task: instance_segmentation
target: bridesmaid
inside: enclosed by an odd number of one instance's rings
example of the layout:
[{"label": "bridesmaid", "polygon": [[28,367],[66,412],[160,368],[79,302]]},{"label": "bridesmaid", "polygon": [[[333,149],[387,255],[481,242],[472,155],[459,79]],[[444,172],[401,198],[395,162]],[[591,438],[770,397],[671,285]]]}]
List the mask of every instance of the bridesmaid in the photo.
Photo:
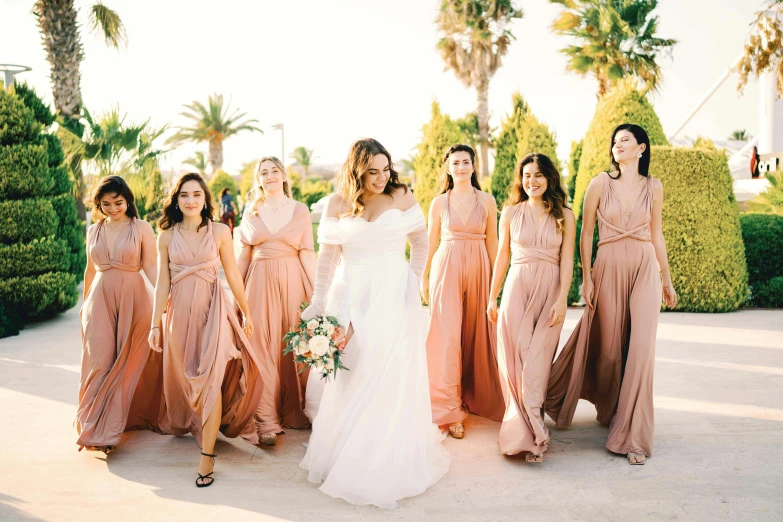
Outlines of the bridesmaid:
[{"label": "bridesmaid", "polygon": [[[84,303],[81,313],[83,347],[78,410],[75,423],[79,437],[77,441],[79,449],[98,450],[108,454],[116,449],[125,430],[134,428],[128,424],[130,406],[138,382],[150,355],[150,348],[146,341],[147,331],[152,313],[152,290],[139,271],[143,270],[152,285],[156,280],[156,252],[154,231],[148,223],[139,219],[132,191],[120,176],[108,176],[100,180],[92,196],[92,206],[101,219],[90,227],[87,233],[87,254],[89,259],[84,276]],[[151,419],[157,418],[153,412],[146,412]]]},{"label": "bridesmaid", "polygon": [[[427,353],[433,421],[457,440],[464,437],[463,421],[469,412],[497,421],[502,420],[504,407],[495,353],[495,328],[490,325],[485,313],[491,277],[490,259],[495,259],[497,247],[497,207],[492,195],[482,192],[474,168],[475,153],[470,146],[459,144],[449,148],[443,160],[444,170],[441,189],[429,208],[429,249],[421,291],[430,304],[431,315],[427,343]],[[433,266],[433,279],[431,284],[428,275]]]},{"label": "bridesmaid", "polygon": [[[602,173],[590,182],[585,196],[580,246],[584,281],[582,291],[587,307],[581,320],[552,367],[546,401],[546,411],[562,428],[571,425],[578,399],[587,399],[597,407],[597,421],[610,427],[606,448],[615,453],[625,454],[632,465],[644,464],[647,455],[651,457],[654,425],[653,410],[653,378],[656,331],[662,297],[666,307],[675,308],[677,299],[669,271],[666,247],[662,231],[663,188],[661,182],[649,176],[650,148],[648,136],[642,128],[633,124],[622,124],[613,131],[610,146],[611,174]],[[600,241],[595,264],[591,271],[593,234],[597,217]]]},{"label": "bridesmaid", "polygon": [[283,355],[283,335],[298,325],[301,302],[310,301],[316,264],[311,218],[307,205],[291,200],[291,189],[282,162],[274,156],[260,159],[255,175],[254,193],[239,229],[242,248],[238,261],[239,270],[245,282],[247,296],[250,306],[255,334],[249,342],[260,363],[264,384],[262,398],[247,436],[269,446],[275,445],[278,433],[283,433],[283,428],[305,429],[311,426],[304,412],[305,390],[308,373],[294,363],[293,354]]},{"label": "bridesmaid", "polygon": [[[234,258],[231,234],[227,226],[212,221],[214,214],[213,202],[206,184],[199,174],[188,173],[178,179],[165,202],[159,224],[161,232],[158,240],[159,266],[152,324],[149,334],[149,344],[155,348],[161,344],[162,314],[166,308],[163,372],[166,406],[171,430],[176,435],[193,434],[203,451],[196,486],[205,487],[213,484],[214,447],[219,429],[228,437],[237,437],[249,422],[261,398],[262,386],[257,360],[246,336],[251,336],[253,328],[241,278]],[[220,284],[219,269],[222,265],[229,286],[245,318],[243,328]]]},{"label": "bridesmaid", "polygon": [[[564,206],[567,197],[560,181],[560,174],[549,157],[536,153],[525,155],[515,170],[515,179],[500,220],[500,246],[495,263],[487,313],[492,323],[497,323],[498,359],[506,406],[506,412],[499,433],[499,448],[502,454],[513,455],[524,451],[527,462],[542,462],[549,438],[549,431],[544,423],[543,407],[551,364],[555,354],[567,308],[567,298],[572,278],[575,235],[575,219],[572,211]],[[499,313],[497,301],[502,285],[503,295]],[[510,261],[511,265],[507,280],[503,283]]]}]

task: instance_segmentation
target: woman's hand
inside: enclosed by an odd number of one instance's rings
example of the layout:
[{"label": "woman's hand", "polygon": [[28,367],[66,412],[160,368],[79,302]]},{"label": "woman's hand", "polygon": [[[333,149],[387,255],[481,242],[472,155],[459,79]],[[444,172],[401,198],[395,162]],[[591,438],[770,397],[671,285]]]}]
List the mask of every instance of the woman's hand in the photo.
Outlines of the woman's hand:
[{"label": "woman's hand", "polygon": [[667,308],[671,309],[675,309],[678,299],[677,293],[670,281],[668,284],[663,283],[663,301]]},{"label": "woman's hand", "polygon": [[550,327],[553,327],[559,324],[564,322],[567,309],[566,302],[558,300],[552,307],[549,313]]},{"label": "woman's hand", "polygon": [[425,303],[429,304],[430,297],[429,294],[429,276],[425,274],[422,278],[420,285],[420,293]]},{"label": "woman's hand", "polygon": [[301,320],[308,321],[320,315],[323,315],[325,311],[322,306],[312,303],[306,308],[302,312],[300,316]]},{"label": "woman's hand", "polygon": [[582,287],[582,295],[587,307],[591,309],[593,308],[593,293],[594,289],[593,282],[591,276],[584,279]]},{"label": "woman's hand", "polygon": [[148,341],[151,349],[156,352],[161,353],[162,349],[160,341],[161,336],[159,327],[155,327],[150,330],[148,337]]},{"label": "woman's hand", "polygon": [[494,324],[497,324],[498,318],[498,310],[497,299],[490,299],[487,309],[487,313],[489,321]]},{"label": "woman's hand", "polygon": [[242,328],[247,338],[252,337],[253,333],[253,324],[252,319],[250,314],[243,311],[242,314]]}]

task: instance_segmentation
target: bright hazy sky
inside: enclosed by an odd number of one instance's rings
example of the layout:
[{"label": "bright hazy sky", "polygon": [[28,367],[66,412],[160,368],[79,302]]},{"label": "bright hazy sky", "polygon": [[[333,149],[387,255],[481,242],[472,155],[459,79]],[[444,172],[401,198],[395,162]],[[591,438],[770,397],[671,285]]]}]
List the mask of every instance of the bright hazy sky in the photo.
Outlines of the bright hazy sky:
[{"label": "bright hazy sky", "polygon": [[[435,46],[438,39],[434,21],[439,0],[291,0],[265,1],[104,0],[106,4],[120,13],[128,33],[128,46],[118,51],[106,48],[101,39],[87,30],[88,1],[76,0],[84,28],[82,35],[86,58],[81,67],[84,105],[95,115],[117,104],[134,122],[151,118],[152,124],[184,123],[178,115],[183,105],[196,99],[205,102],[211,92],[223,93],[233,104],[258,120],[266,134],[249,133],[230,138],[225,145],[225,169],[234,174],[243,162],[268,154],[280,155],[280,133],[270,128],[273,123],[284,122],[286,155],[299,144],[316,150],[316,163],[342,163],[353,140],[367,136],[379,139],[397,160],[407,157],[420,139],[422,125],[429,119],[431,101],[437,99],[445,112],[457,118],[475,109],[475,91],[463,88],[452,72],[447,72]],[[561,160],[567,160],[571,141],[582,138],[594,113],[596,82],[565,71],[566,58],[557,51],[570,42],[549,30],[560,8],[544,0],[521,0],[524,16],[512,26],[516,39],[491,83],[489,101],[494,128],[510,109],[512,92],[519,89],[536,115],[556,132]],[[662,59],[663,85],[652,101],[668,135],[674,130],[739,54],[761,0],[660,0],[659,36],[678,40],[671,58]],[[28,64],[34,71],[20,75],[50,101],[49,69],[29,0],[0,0],[0,63]],[[758,85],[750,84],[742,97],[736,90],[737,78],[733,74],[680,135],[725,139],[733,129],[745,128],[755,136],[758,128]],[[176,167],[196,150],[206,150],[206,144],[183,146],[164,157],[163,168]]]}]

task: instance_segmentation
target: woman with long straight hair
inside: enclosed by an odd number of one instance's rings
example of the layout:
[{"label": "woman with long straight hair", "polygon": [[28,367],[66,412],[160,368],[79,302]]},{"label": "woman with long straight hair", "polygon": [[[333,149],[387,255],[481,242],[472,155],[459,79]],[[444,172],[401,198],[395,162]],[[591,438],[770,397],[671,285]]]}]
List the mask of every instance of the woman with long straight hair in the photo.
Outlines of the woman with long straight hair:
[{"label": "woman with long straight hair", "polygon": [[[262,387],[258,361],[248,341],[254,331],[241,277],[237,268],[230,231],[227,226],[213,222],[215,211],[210,193],[203,178],[198,173],[188,173],[178,178],[166,200],[158,223],[161,231],[158,240],[158,279],[149,339],[150,346],[157,347],[163,342],[165,399],[171,431],[176,435],[193,434],[201,448],[201,458],[196,486],[205,487],[214,483],[214,446],[219,430],[227,437],[238,437],[250,421],[261,397]],[[221,265],[232,293],[242,312],[243,320],[241,324],[221,285],[219,269]],[[162,324],[164,308],[167,320]]]},{"label": "woman with long straight hair", "polygon": [[256,437],[261,443],[272,446],[284,428],[303,429],[310,427],[310,422],[304,412],[308,371],[295,365],[293,353],[283,355],[283,336],[298,325],[301,303],[310,300],[316,267],[312,223],[307,205],[292,199],[290,184],[284,166],[277,157],[260,158],[254,177],[254,186],[239,231],[242,248],[238,261],[239,271],[243,278],[254,325],[254,334],[249,343],[259,359],[264,383],[262,398],[250,428],[250,438]]},{"label": "woman with long straight hair", "polygon": [[[626,455],[630,465],[641,465],[652,454],[654,423],[653,400],[653,375],[657,324],[662,300],[669,309],[676,306],[677,296],[672,283],[662,225],[663,187],[660,181],[649,175],[650,143],[646,131],[636,124],[622,124],[612,132],[609,156],[614,171],[601,173],[591,181],[585,195],[580,245],[583,273],[582,294],[587,306],[582,318],[551,369],[545,410],[556,422],[558,427],[567,427],[571,424],[578,400],[582,398],[595,404],[599,423],[610,426],[606,446],[611,452]],[[600,238],[594,267],[592,263],[593,236],[596,219]]]},{"label": "woman with long straight hair", "polygon": [[109,453],[115,450],[125,430],[140,424],[159,430],[157,407],[160,403],[160,396],[136,409],[135,421],[128,418],[137,385],[150,356],[150,347],[146,341],[152,310],[152,288],[141,274],[142,269],[153,286],[156,281],[156,257],[155,236],[151,226],[139,218],[132,190],[120,176],[106,176],[99,181],[91,197],[91,204],[99,219],[87,231],[87,264],[84,277],[84,303],[80,313],[83,346],[78,409],[75,423],[79,437],[77,441],[79,449],[98,450]]},{"label": "woman with long straight hair", "polygon": [[504,407],[497,366],[495,327],[489,323],[486,312],[492,268],[497,249],[497,206],[493,196],[481,190],[475,170],[475,153],[469,145],[458,144],[449,148],[444,155],[441,189],[429,208],[429,250],[422,283],[422,292],[430,305],[430,320],[427,347],[429,380],[434,423],[460,440],[465,434],[463,422],[469,412],[498,422],[502,419]]},{"label": "woman with long straight hair", "polygon": [[[534,153],[525,156],[517,165],[509,195],[500,218],[500,245],[495,262],[487,312],[491,322],[497,324],[498,360],[506,405],[506,410],[498,438],[500,452],[506,456],[524,452],[527,462],[542,462],[549,438],[549,429],[545,426],[543,409],[551,364],[554,357],[567,308],[567,298],[572,278],[576,227],[573,212],[565,206],[567,197],[560,180],[560,173],[549,157]],[[502,286],[503,294],[499,311],[497,301]]]}]

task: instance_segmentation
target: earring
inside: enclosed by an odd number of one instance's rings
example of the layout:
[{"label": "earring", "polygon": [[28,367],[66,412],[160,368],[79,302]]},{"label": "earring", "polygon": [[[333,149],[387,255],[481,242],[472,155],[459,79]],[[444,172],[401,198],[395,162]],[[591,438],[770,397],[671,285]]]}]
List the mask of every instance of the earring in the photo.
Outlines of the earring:
[{"label": "earring", "polygon": [[207,209],[207,205],[205,202],[204,209],[205,211]]},{"label": "earring", "polygon": [[637,154],[638,158],[642,158],[643,154],[643,152],[640,152]]},{"label": "earring", "polygon": [[175,209],[179,210],[178,204],[175,204]]}]

